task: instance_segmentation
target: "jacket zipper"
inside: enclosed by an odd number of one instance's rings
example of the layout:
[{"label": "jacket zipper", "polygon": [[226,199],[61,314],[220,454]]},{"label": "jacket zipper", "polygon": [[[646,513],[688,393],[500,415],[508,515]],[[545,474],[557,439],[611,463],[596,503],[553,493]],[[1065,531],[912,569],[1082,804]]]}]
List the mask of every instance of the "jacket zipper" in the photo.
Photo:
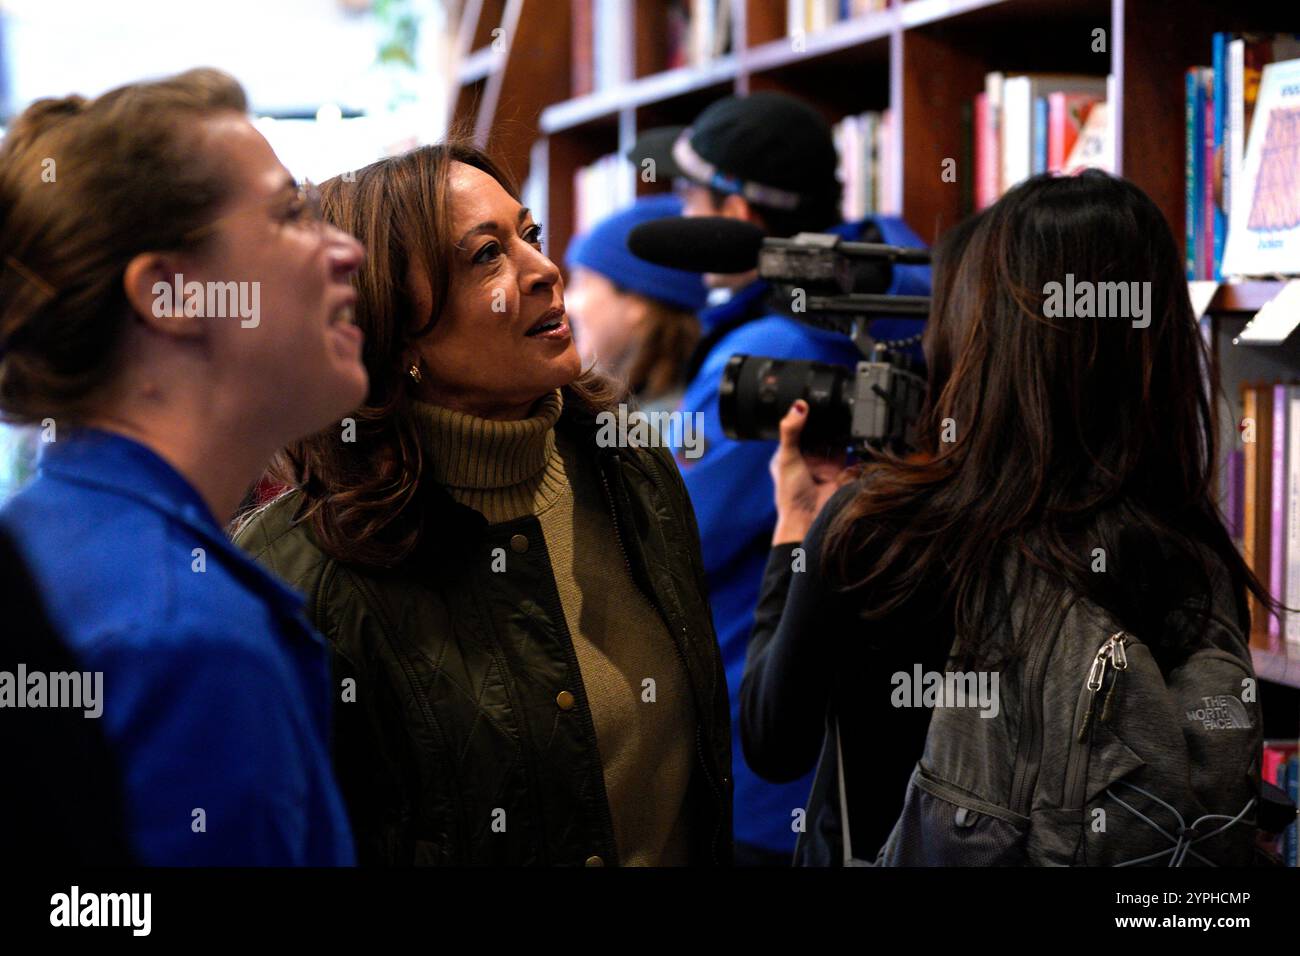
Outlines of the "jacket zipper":
[{"label": "jacket zipper", "polygon": [[[660,616],[671,635],[674,625],[656,597],[646,591],[634,573],[621,531],[611,489],[604,468],[599,468],[601,479],[609,505],[617,542],[627,571],[634,584]],[[691,685],[696,708],[695,734],[696,750],[707,780],[716,800],[721,804],[723,799],[713,779],[703,747],[701,727],[703,720],[703,713],[698,697],[695,693],[689,665],[677,640],[673,637],[671,641],[683,668],[683,673]],[[722,814],[720,812],[712,835],[711,846],[714,862],[718,860],[717,840],[721,825]],[[661,487],[652,475],[651,480],[658,491]],[[612,458],[616,463],[620,457],[613,453]],[[686,630],[684,626],[681,631],[685,634]]]},{"label": "jacket zipper", "polygon": [[[1066,800],[1065,807],[1070,809],[1081,807],[1085,795],[1087,766],[1096,722],[1107,723],[1111,718],[1121,674],[1128,668],[1128,662],[1125,647],[1129,637],[1124,631],[1118,631],[1103,642],[1094,655],[1083,689],[1085,695],[1084,710],[1070,747],[1066,770],[1065,792]],[[1109,688],[1104,696],[1100,716],[1094,721],[1098,697],[1106,683],[1106,673],[1108,665],[1113,672]]]},{"label": "jacket zipper", "polygon": [[[1042,703],[1039,687],[1049,659],[1051,647],[1047,641],[1040,641],[1033,648],[1026,663],[1026,680],[1023,697],[1034,710],[1027,724],[1033,737],[1022,745],[1025,755],[1034,754],[1039,747],[1038,738],[1041,728],[1041,717]],[[1018,760],[1015,772],[1020,776],[1013,789],[1012,810],[1024,816],[1029,816],[1032,791],[1032,786],[1027,773],[1028,756],[1023,760]],[[1055,633],[1055,626],[1048,633]],[[1059,612],[1056,621],[1061,619]]]},{"label": "jacket zipper", "polygon": [[[1053,640],[1045,640],[1035,644],[1024,664],[1024,700],[1032,712],[1027,716],[1032,738],[1019,747],[1017,752],[1025,754],[1022,761],[1019,757],[1014,771],[1019,776],[1011,788],[1011,809],[1025,817],[1029,817],[1036,779],[1029,779],[1028,764],[1032,755],[1040,752],[1042,746],[1039,740],[1043,723],[1043,698],[1039,688],[1056,644],[1056,634],[1072,603],[1057,605],[1056,616],[1048,630]],[[1041,767],[1041,755],[1038,762]]]}]

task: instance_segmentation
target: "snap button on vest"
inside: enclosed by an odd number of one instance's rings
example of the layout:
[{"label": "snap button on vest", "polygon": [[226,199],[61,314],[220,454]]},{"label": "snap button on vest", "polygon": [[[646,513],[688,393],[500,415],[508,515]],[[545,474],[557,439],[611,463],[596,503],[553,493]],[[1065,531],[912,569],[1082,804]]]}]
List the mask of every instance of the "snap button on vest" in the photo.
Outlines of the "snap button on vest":
[{"label": "snap button on vest", "polygon": [[527,551],[529,544],[527,537],[522,534],[516,534],[511,537],[510,544],[512,550],[517,553],[523,553]]},{"label": "snap button on vest", "polygon": [[597,855],[592,855],[585,860],[585,865],[589,867],[602,867],[604,863],[603,859]]},{"label": "snap button on vest", "polygon": [[562,710],[567,711],[572,709],[575,704],[575,696],[570,692],[565,690],[558,693],[556,697],[556,704]]}]

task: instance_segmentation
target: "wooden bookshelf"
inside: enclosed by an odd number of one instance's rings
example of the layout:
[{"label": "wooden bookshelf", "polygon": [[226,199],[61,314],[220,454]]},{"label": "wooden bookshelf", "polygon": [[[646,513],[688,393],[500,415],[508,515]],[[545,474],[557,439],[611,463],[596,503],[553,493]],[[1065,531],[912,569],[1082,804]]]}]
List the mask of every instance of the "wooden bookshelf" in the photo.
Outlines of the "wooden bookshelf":
[{"label": "wooden bookshelf", "polygon": [[1245,313],[1253,314],[1274,298],[1281,290],[1285,283],[1281,281],[1245,281],[1232,283],[1221,283],[1217,289],[1207,311],[1216,314]]},{"label": "wooden bookshelf", "polygon": [[[785,4],[779,0],[729,0],[730,50],[698,66],[666,68],[666,0],[621,0],[627,32],[622,80],[581,96],[571,95],[573,4],[587,0],[461,0],[453,116],[521,178],[535,170],[545,201],[548,254],[560,263],[573,233],[573,172],[605,154],[628,151],[639,132],[657,125],[688,123],[715,98],[765,89],[788,91],[813,103],[831,122],[868,110],[891,109],[898,134],[892,140],[893,194],[901,197],[901,216],[930,243],[968,212],[966,116],[989,71],[1113,74],[1117,171],[1142,187],[1162,209],[1176,238],[1184,234],[1184,70],[1210,62],[1212,34],[1223,30],[1300,31],[1300,6],[1261,0],[1032,0],[890,0],[888,7],[804,36],[799,47],[786,35]],[[1242,377],[1267,372],[1300,377],[1300,353],[1295,345],[1271,350],[1231,346],[1230,336],[1282,287],[1280,282],[1221,284],[1209,305],[1224,391],[1231,397]],[[1262,678],[1300,688],[1300,665],[1274,655],[1256,656]],[[940,175],[944,159],[958,160],[958,183],[944,183]],[[492,27],[504,26],[505,50],[491,51]],[[670,184],[635,182],[638,194],[666,189]],[[1094,30],[1105,30],[1105,52],[1093,52]],[[629,162],[626,174],[636,182],[636,170]]]},{"label": "wooden bookshelf", "polygon": [[[759,89],[783,89],[813,101],[832,122],[861,110],[891,108],[902,132],[893,146],[903,218],[930,242],[964,214],[961,185],[940,181],[940,162],[965,155],[962,116],[990,70],[1115,73],[1118,171],[1141,185],[1161,206],[1176,236],[1183,231],[1183,69],[1209,61],[1211,36],[1216,30],[1300,30],[1300,9],[1261,0],[1182,0],[1174,7],[1166,0],[895,0],[888,8],[807,35],[800,50],[785,35],[785,5],[779,0],[730,0],[731,53],[694,68],[663,69],[665,0],[623,0],[628,29],[626,78],[615,86],[577,97],[570,96],[572,0],[461,0],[454,115],[521,178],[528,173],[537,139],[545,148],[550,215],[569,199],[574,164],[589,161],[590,148],[573,148],[565,139],[590,140],[592,127],[618,131],[608,150],[627,150],[639,131],[657,123],[689,121],[712,98]],[[547,223],[552,252],[561,259],[570,236],[555,222]],[[1092,30],[1106,30],[1106,52],[1092,51]],[[493,27],[502,26],[505,50],[490,50]]]}]

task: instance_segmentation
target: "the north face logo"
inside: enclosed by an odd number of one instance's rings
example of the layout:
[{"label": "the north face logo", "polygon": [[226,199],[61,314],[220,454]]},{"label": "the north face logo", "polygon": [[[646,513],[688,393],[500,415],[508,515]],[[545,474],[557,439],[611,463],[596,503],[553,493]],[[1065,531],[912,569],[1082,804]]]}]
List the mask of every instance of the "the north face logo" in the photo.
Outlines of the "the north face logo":
[{"label": "the north face logo", "polygon": [[1201,706],[1186,710],[1186,714],[1188,721],[1201,722],[1206,730],[1237,729],[1249,729],[1252,725],[1251,719],[1243,703],[1233,695],[1202,696]]}]

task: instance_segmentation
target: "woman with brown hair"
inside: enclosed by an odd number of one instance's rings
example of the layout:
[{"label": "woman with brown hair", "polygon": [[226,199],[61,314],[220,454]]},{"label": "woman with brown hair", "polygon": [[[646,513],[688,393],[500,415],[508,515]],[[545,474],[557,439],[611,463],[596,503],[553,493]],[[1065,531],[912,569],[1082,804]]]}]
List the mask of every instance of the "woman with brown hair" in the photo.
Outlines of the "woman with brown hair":
[{"label": "woman with brown hair", "polygon": [[278,467],[295,490],[256,513],[236,536],[261,562],[308,594],[314,620],[333,644],[338,681],[336,761],[362,861],[388,864],[712,864],[730,860],[730,752],[726,690],[706,600],[693,513],[671,456],[662,448],[600,447],[598,419],[618,398],[603,379],[582,372],[566,319],[560,273],[541,251],[540,230],[502,172],[479,150],[449,142],[379,162],[323,186],[327,219],[361,237],[370,255],[357,280],[357,320],[365,335],[370,394],[355,414],[353,433],[329,431],[288,447]]},{"label": "woman with brown hair", "polygon": [[20,550],[60,636],[84,669],[80,705],[102,725],[121,770],[131,855],[142,864],[329,865],[354,861],[344,808],[329,765],[328,657],[320,637],[303,624],[300,600],[233,547],[222,530],[247,488],[282,444],[335,422],[366,393],[359,333],[350,323],[355,295],[349,280],[363,256],[357,241],[322,222],[313,191],[297,185],[249,120],[244,92],[232,78],[213,69],[117,88],[91,101],[75,96],[35,102],[16,119],[0,147],[0,411],[7,420],[40,428],[45,447],[38,476],[0,511],[0,525]]},{"label": "woman with brown hair", "polygon": [[[1154,202],[1128,181],[1091,170],[1075,177],[1035,176],[944,239],[936,252],[935,295],[924,341],[930,380],[918,427],[918,455],[876,455],[839,491],[835,469],[807,462],[798,449],[808,406],[795,407],[781,423],[781,446],[772,462],[779,518],[742,687],[742,739],[749,764],[770,780],[791,779],[820,766],[796,863],[828,865],[853,856],[886,864],[1177,863],[1196,842],[1199,859],[1241,863],[1253,848],[1260,724],[1249,652],[1247,590],[1270,602],[1231,542],[1213,496],[1216,426],[1203,376],[1210,368],[1171,231]],[[1080,290],[1120,282],[1135,290],[1126,315],[1057,311],[1052,299],[1068,281]],[[955,670],[995,684],[988,702],[923,697],[914,675],[952,676]],[[1235,716],[1228,730],[1205,737],[1184,715],[1207,693]],[[792,553],[807,550],[807,573],[790,573]]]},{"label": "woman with brown hair", "polygon": [[639,224],[659,218],[682,215],[682,203],[675,195],[647,196],[609,216],[571,243],[565,257],[570,271],[565,298],[583,360],[626,384],[643,411],[676,411],[684,390],[686,365],[700,337],[700,325],[695,313],[706,304],[707,290],[700,275],[653,264],[635,257],[627,248],[627,235]]}]

